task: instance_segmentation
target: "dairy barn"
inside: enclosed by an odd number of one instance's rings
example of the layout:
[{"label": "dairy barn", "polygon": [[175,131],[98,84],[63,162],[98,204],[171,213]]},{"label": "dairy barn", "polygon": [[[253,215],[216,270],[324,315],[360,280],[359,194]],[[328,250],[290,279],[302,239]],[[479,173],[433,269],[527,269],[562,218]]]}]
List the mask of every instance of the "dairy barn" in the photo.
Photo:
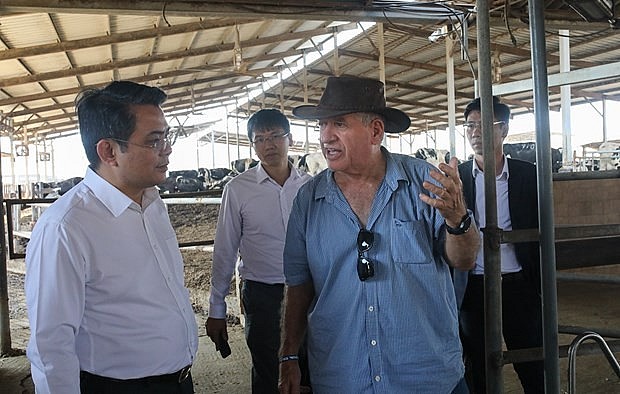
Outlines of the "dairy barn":
[{"label": "dairy barn", "polygon": [[[495,94],[510,106],[514,117],[533,113],[535,126],[527,140],[537,165],[540,228],[520,231],[496,231],[484,252],[489,261],[497,261],[499,243],[539,240],[541,249],[544,348],[508,352],[502,342],[500,276],[486,278],[487,392],[518,393],[521,385],[509,364],[525,360],[545,360],[545,393],[575,392],[600,393],[620,392],[620,311],[617,299],[620,276],[620,174],[617,141],[613,141],[606,106],[620,101],[620,2],[616,0],[358,1],[183,0],[171,2],[127,0],[69,1],[5,0],[0,3],[0,142],[4,219],[0,263],[0,382],[3,392],[34,392],[24,351],[29,331],[23,300],[24,246],[37,216],[57,197],[45,198],[44,190],[60,192],[64,178],[56,174],[58,167],[75,159],[57,151],[63,140],[79,134],[73,99],[85,87],[100,87],[116,80],[130,80],[162,88],[169,96],[163,108],[178,145],[190,139],[195,146],[196,165],[190,181],[173,178],[196,191],[161,193],[168,205],[218,205],[222,188],[207,188],[209,169],[228,174],[227,165],[255,157],[244,126],[248,116],[262,108],[276,108],[285,113],[299,132],[289,153],[301,156],[319,151],[316,123],[294,119],[291,109],[302,104],[317,104],[328,76],[351,75],[384,80],[386,102],[408,114],[412,122],[408,131],[387,136],[383,144],[391,151],[413,155],[420,147],[447,151],[465,161],[462,112],[468,102],[480,95],[485,103]],[[242,333],[242,315],[231,317],[233,358],[220,360],[205,335],[201,336],[200,358],[193,371],[197,392],[249,392],[250,364]],[[596,105],[602,125],[588,130],[571,130],[571,109],[582,104]],[[180,248],[207,255],[214,241],[212,232],[202,238],[181,241]],[[562,146],[551,146],[549,114],[562,114]],[[208,293],[196,292],[197,321],[204,322]],[[575,146],[571,136],[587,132],[594,136],[587,146]],[[202,116],[217,109],[223,114],[220,123]],[[554,151],[561,151],[561,164],[554,173]],[[85,167],[73,176],[84,176]],[[239,302],[234,290],[230,299]]]}]

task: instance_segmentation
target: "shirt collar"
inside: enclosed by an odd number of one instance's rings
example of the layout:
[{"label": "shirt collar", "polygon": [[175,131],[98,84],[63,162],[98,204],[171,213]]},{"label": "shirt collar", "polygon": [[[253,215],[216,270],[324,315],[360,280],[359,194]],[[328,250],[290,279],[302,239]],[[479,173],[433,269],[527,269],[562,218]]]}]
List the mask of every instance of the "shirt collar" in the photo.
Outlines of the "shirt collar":
[{"label": "shirt collar", "polygon": [[[127,208],[132,207],[139,210],[141,209],[139,205],[99,175],[88,166],[83,182],[111,213],[116,217],[120,216]],[[142,200],[143,210],[159,197],[159,193],[155,187],[145,189]]]},{"label": "shirt collar", "polygon": [[[503,156],[503,166],[502,171],[500,175],[495,178],[498,180],[508,180],[509,176],[508,162],[508,158],[504,155]],[[479,174],[482,174],[483,172],[478,166],[477,162],[474,157],[473,161],[472,170],[472,174],[474,178]]]},{"label": "shirt collar", "polygon": [[[263,167],[261,162],[255,167],[256,169],[256,181],[257,183],[261,183],[267,180],[272,180],[272,179]],[[295,168],[289,163],[290,174],[287,180],[290,179],[294,180],[295,179],[300,177],[301,176],[297,169]]]}]

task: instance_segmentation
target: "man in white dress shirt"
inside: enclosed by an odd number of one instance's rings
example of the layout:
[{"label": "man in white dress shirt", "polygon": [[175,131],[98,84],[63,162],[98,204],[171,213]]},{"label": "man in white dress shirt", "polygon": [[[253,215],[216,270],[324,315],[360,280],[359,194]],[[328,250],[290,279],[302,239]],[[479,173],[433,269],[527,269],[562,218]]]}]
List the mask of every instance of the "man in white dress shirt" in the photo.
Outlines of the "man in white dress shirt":
[{"label": "man in white dress shirt", "polygon": [[243,279],[242,302],[246,324],[245,329],[246,340],[252,357],[252,393],[278,393],[278,358],[281,309],[284,289],[283,256],[286,228],[292,204],[298,190],[311,177],[295,168],[288,162],[288,148],[293,143],[288,119],[277,109],[265,109],[257,112],[247,121],[248,136],[260,160],[260,164],[238,175],[225,186],[218,221],[214,247],[209,316],[207,323],[207,334],[217,346],[227,340],[225,296],[229,293],[230,283],[239,254],[241,258],[239,270]]},{"label": "man in white dress shirt", "polygon": [[37,393],[146,393],[193,394],[193,384],[189,370],[196,354],[198,344],[197,327],[188,291],[184,286],[183,263],[175,233],[170,223],[166,208],[154,186],[165,180],[171,147],[166,119],[160,107],[167,95],[159,89],[126,81],[116,81],[103,88],[84,91],[77,97],[76,106],[83,145],[90,164],[82,181],[50,206],[36,223],[26,253],[26,294],[31,333],[27,352]]}]

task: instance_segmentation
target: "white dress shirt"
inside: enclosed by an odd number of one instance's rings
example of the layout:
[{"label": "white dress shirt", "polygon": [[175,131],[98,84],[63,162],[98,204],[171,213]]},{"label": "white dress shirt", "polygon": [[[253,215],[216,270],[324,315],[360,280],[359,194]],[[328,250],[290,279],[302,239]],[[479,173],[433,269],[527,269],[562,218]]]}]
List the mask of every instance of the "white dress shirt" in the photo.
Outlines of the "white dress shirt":
[{"label": "white dress shirt", "polygon": [[[504,164],[501,174],[496,177],[497,226],[505,231],[512,231],[512,225],[509,208],[508,187],[509,170],[507,160],[504,156]],[[472,170],[475,181],[475,193],[476,203],[474,215],[476,221],[480,228],[486,225],[484,174],[477,163],[474,159]],[[521,271],[522,267],[518,261],[516,256],[514,244],[500,243],[501,273],[512,273]],[[480,232],[481,242],[479,252],[477,256],[476,263],[473,273],[477,275],[484,275],[484,252],[483,231]]]},{"label": "white dress shirt", "polygon": [[239,270],[241,276],[245,279],[268,284],[284,284],[283,261],[283,252],[286,234],[286,228],[293,201],[299,188],[312,177],[292,167],[289,177],[282,186],[272,179],[260,164],[237,176],[226,185],[223,192],[214,246],[211,291],[210,298],[209,317],[218,318],[225,318],[226,314],[225,296],[229,293],[230,283],[239,254],[241,258]]},{"label": "white dress shirt", "polygon": [[79,371],[83,370],[98,375],[120,379],[137,378],[174,372],[193,362],[197,349],[198,341],[196,320],[184,281],[183,263],[175,233],[170,223],[165,205],[154,188],[144,193],[141,207],[89,168],[84,179],[47,209],[36,223],[27,247],[25,288],[31,332],[27,352],[37,393],[79,393]]}]

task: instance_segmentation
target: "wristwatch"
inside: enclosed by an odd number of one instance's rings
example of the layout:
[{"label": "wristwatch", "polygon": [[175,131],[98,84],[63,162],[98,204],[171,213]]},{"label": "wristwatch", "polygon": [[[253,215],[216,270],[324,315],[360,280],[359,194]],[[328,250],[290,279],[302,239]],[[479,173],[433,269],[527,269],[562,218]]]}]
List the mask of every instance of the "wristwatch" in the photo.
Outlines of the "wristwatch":
[{"label": "wristwatch", "polygon": [[471,225],[472,220],[471,216],[468,211],[461,219],[461,220],[458,226],[454,228],[449,226],[444,220],[446,230],[449,234],[456,235],[460,235],[466,233],[469,229]]}]

